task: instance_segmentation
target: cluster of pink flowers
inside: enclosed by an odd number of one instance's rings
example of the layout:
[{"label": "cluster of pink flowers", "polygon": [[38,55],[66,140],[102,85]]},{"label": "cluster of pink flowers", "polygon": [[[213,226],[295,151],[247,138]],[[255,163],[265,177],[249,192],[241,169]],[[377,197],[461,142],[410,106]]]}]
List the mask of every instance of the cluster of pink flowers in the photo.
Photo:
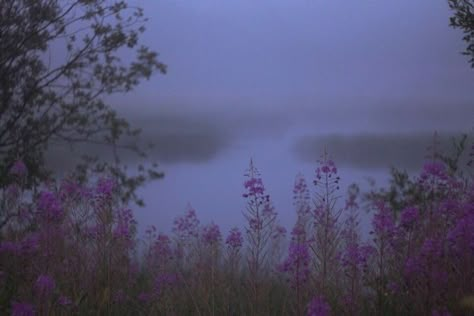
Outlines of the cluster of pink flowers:
[{"label": "cluster of pink flowers", "polygon": [[222,238],[219,226],[214,223],[211,223],[203,228],[202,237],[203,240],[205,244],[211,245],[215,245],[219,243],[220,242]]},{"label": "cluster of pink flowers", "polygon": [[228,248],[233,250],[235,249],[239,249],[242,247],[243,243],[243,239],[242,235],[240,231],[237,227],[235,227],[231,229],[226,239],[226,242],[225,242]]},{"label": "cluster of pink flowers", "polygon": [[[246,220],[245,235],[236,227],[231,229],[224,240],[219,226],[213,222],[202,226],[195,210],[189,205],[184,215],[175,218],[172,238],[151,225],[145,232],[145,248],[138,247],[137,226],[133,211],[119,202],[120,191],[113,179],[101,177],[95,186],[79,185],[71,179],[63,180],[57,189],[53,184],[33,195],[31,201],[23,201],[22,177],[29,175],[23,162],[15,161],[10,170],[11,181],[1,196],[8,207],[7,220],[0,229],[0,276],[1,298],[10,305],[0,307],[0,313],[21,316],[64,313],[81,314],[93,309],[102,314],[216,314],[223,310],[238,314],[264,314],[271,310],[276,313],[315,316],[338,315],[384,314],[417,315],[462,315],[466,310],[455,304],[473,293],[472,268],[474,257],[474,185],[472,178],[455,174],[439,161],[430,161],[423,168],[419,177],[410,182],[410,191],[402,192],[395,202],[381,191],[368,196],[367,202],[372,212],[370,237],[364,241],[359,226],[358,186],[350,186],[344,205],[339,206],[339,178],[336,164],[325,155],[317,167],[313,198],[302,174],[296,177],[293,194],[296,219],[287,244],[286,227],[278,224],[276,211],[252,161],[244,183],[246,208],[243,214]],[[271,292],[272,286],[286,280],[287,290]],[[277,295],[272,307],[261,306],[270,295]],[[239,300],[248,300],[247,304],[240,304]]]}]

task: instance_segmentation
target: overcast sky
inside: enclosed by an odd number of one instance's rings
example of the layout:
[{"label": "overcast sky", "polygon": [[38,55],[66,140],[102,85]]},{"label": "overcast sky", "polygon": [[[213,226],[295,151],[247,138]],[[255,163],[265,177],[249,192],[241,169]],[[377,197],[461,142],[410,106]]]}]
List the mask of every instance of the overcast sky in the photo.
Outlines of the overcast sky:
[{"label": "overcast sky", "polygon": [[128,95],[111,97],[110,102],[135,124],[144,129],[144,139],[157,145],[154,153],[167,177],[142,189],[148,207],[138,211],[141,223],[155,222],[161,229],[169,228],[174,217],[183,212],[188,202],[196,208],[203,222],[215,221],[225,228],[242,223],[244,172],[253,156],[285,225],[290,228],[294,217],[291,202],[291,190],[296,172],[302,172],[312,181],[316,161],[326,146],[339,166],[344,183],[363,182],[366,175],[381,179],[391,164],[413,171],[418,168],[435,129],[445,138],[462,133],[472,133],[474,125],[474,72],[461,52],[465,47],[461,32],[448,27],[450,13],[446,0],[354,0],[158,0],[154,1],[134,0],[144,8],[149,20],[143,42],[160,53],[160,60],[168,65],[168,74],[155,76]]}]

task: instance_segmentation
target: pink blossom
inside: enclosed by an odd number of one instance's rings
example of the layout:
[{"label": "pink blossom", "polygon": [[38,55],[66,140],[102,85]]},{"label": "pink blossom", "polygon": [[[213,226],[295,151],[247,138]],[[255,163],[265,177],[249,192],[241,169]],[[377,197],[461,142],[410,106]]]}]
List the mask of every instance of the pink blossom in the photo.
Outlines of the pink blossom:
[{"label": "pink blossom", "polygon": [[57,198],[56,195],[51,192],[47,191],[42,191],[39,195],[37,202],[37,206],[46,220],[59,220],[63,214],[63,210],[60,202]]},{"label": "pink blossom", "polygon": [[213,245],[216,244],[221,241],[222,237],[221,238],[221,233],[218,225],[211,223],[203,228],[202,236],[203,242],[209,245]]},{"label": "pink blossom", "polygon": [[229,249],[240,249],[242,246],[243,242],[243,238],[241,233],[238,228],[235,227],[231,229],[226,239],[226,243]]},{"label": "pink blossom", "polygon": [[311,301],[308,306],[308,316],[329,316],[331,311],[330,307],[322,296],[315,296]]},{"label": "pink blossom", "polygon": [[58,300],[58,304],[62,306],[67,306],[72,305],[73,302],[72,301],[69,297],[62,295],[61,294]]},{"label": "pink blossom", "polygon": [[48,275],[43,274],[38,277],[35,284],[35,288],[41,296],[47,296],[51,295],[56,286],[55,283],[54,279]]},{"label": "pink blossom", "polygon": [[177,217],[174,221],[173,231],[179,238],[183,240],[192,237],[197,237],[199,234],[199,226],[200,222],[197,217],[195,209],[192,208],[191,205],[188,205],[188,209],[184,216]]},{"label": "pink blossom", "polygon": [[32,304],[28,303],[24,303],[14,302],[12,305],[12,307],[11,316],[33,316],[36,314],[34,308]]},{"label": "pink blossom", "polygon": [[17,160],[12,166],[9,171],[10,174],[13,175],[17,176],[22,177],[26,176],[28,174],[28,170],[26,166],[23,161],[19,160]]}]

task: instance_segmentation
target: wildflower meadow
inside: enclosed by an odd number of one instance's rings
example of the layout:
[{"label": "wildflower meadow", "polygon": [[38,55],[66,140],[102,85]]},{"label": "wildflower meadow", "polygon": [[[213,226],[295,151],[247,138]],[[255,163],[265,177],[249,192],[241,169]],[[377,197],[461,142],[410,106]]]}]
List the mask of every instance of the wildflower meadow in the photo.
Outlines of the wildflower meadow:
[{"label": "wildflower meadow", "polygon": [[[16,316],[47,315],[301,315],[316,316],[339,315],[472,315],[474,311],[474,184],[470,165],[457,169],[436,155],[428,159],[418,174],[405,180],[396,199],[383,188],[364,193],[354,184],[344,193],[339,186],[340,178],[336,162],[323,154],[312,175],[296,175],[293,192],[295,223],[280,223],[278,211],[253,160],[244,175],[241,196],[245,201],[244,226],[222,232],[217,222],[201,223],[198,211],[191,206],[171,224],[170,233],[159,232],[153,225],[148,227],[144,236],[139,236],[133,210],[122,203],[121,189],[111,176],[97,174],[96,180],[83,183],[71,178],[45,183],[35,190],[27,189],[25,183],[29,168],[19,159],[10,168],[7,187],[0,193],[0,314]],[[363,234],[359,222],[362,215],[371,217],[370,233]]]}]

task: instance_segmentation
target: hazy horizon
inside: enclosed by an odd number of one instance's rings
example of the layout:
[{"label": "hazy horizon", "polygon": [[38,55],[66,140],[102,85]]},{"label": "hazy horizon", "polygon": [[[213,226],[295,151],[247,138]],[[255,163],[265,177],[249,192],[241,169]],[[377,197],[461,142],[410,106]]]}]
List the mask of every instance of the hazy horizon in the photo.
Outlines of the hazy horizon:
[{"label": "hazy horizon", "polygon": [[[449,28],[450,11],[446,0],[432,0],[384,2],[369,0],[357,1],[264,0],[257,2],[248,0],[152,1],[135,0],[130,2],[140,5],[149,19],[142,42],[159,52],[160,60],[168,65],[168,74],[154,76],[129,94],[111,96],[107,101],[121,114],[143,130],[142,143],[156,143],[151,158],[158,161],[166,178],[149,184],[141,190],[148,206],[138,212],[141,224],[154,222],[161,228],[170,227],[173,218],[182,213],[189,202],[196,208],[203,222],[213,221],[227,227],[233,224],[243,225],[243,174],[250,158],[254,158],[278,210],[282,212],[286,227],[292,226],[291,190],[296,173],[302,171],[310,182],[320,154],[326,147],[338,165],[345,185],[369,176],[384,182],[391,164],[414,172],[420,167],[435,130],[446,144],[450,137],[474,132],[474,82],[467,58],[459,53],[465,49],[461,31]],[[80,150],[105,154],[104,149],[86,145]],[[52,161],[56,167],[67,169],[69,162]],[[133,165],[137,162],[125,155],[126,161]]]}]

